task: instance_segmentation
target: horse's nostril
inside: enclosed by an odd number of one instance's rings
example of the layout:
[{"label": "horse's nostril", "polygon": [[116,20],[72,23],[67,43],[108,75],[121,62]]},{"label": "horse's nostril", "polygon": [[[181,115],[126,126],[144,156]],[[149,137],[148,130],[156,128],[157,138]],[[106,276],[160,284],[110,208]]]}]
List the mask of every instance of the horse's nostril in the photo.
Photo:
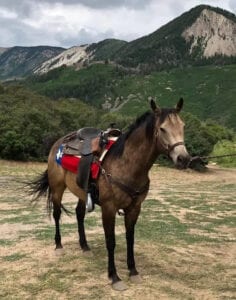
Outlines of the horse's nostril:
[{"label": "horse's nostril", "polygon": [[177,159],[179,163],[183,163],[185,159],[182,155],[179,155],[177,158]]},{"label": "horse's nostril", "polygon": [[177,162],[180,168],[186,168],[188,164],[189,160],[189,156],[179,155],[177,158]]}]

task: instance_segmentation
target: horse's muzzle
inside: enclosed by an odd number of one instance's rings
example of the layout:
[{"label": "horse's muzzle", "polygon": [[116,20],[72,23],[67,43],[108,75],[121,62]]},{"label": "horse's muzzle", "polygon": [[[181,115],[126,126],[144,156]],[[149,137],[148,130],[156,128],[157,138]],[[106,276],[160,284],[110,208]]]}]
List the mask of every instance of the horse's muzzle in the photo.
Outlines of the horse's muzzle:
[{"label": "horse's muzzle", "polygon": [[185,155],[179,155],[177,156],[176,167],[179,169],[184,169],[188,168],[191,157],[191,156],[187,154]]}]

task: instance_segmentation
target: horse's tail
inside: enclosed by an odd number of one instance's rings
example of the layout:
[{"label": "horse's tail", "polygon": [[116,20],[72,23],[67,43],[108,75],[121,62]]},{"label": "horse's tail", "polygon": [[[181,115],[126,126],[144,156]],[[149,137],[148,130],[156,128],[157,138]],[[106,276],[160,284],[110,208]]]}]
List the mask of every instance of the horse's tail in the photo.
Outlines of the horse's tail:
[{"label": "horse's tail", "polygon": [[[36,202],[37,201],[41,199],[39,198],[46,197],[47,199],[47,211],[50,216],[51,214],[51,213],[53,205],[51,188],[50,187],[48,177],[48,169],[46,169],[42,174],[38,176],[35,180],[31,181],[27,184],[29,188],[29,194],[33,196],[32,202]],[[71,212],[65,208],[61,203],[60,205],[61,207],[66,214],[71,214]]]},{"label": "horse's tail", "polygon": [[48,174],[48,170],[45,170],[44,172],[35,179],[31,181],[28,183],[29,189],[29,194],[33,196],[32,202],[36,202],[37,201],[41,199],[39,198],[46,197],[47,199],[47,210],[50,215],[52,207],[51,189],[49,185]]}]

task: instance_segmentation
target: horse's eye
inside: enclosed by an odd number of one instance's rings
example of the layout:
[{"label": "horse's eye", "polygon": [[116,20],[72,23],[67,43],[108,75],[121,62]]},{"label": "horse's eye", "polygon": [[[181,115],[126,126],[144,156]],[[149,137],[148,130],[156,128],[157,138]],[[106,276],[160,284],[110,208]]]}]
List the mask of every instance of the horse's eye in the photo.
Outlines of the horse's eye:
[{"label": "horse's eye", "polygon": [[167,131],[162,127],[160,127],[161,132],[164,133]]}]

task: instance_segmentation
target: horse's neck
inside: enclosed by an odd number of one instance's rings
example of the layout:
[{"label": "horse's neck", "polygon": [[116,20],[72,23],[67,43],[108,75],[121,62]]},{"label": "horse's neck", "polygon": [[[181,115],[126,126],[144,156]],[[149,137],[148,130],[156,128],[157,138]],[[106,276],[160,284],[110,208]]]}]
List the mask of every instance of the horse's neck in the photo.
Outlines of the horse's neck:
[{"label": "horse's neck", "polygon": [[156,159],[158,154],[156,150],[155,143],[153,140],[149,140],[146,135],[144,128],[140,128],[133,132],[126,142],[123,155],[121,159],[124,160],[128,171],[131,175],[139,177],[147,176],[149,171]]}]

